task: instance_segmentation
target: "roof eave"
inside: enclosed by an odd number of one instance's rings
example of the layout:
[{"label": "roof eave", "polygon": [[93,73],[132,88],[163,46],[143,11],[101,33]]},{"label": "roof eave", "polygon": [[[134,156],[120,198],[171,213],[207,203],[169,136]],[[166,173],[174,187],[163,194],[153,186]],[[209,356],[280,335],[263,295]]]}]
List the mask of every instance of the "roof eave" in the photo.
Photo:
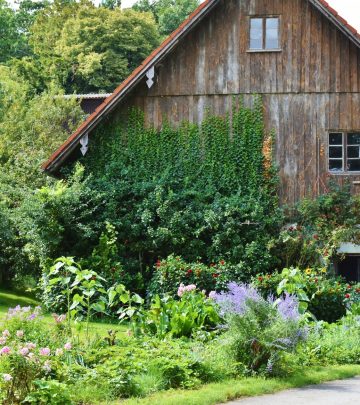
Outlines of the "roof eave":
[{"label": "roof eave", "polygon": [[360,47],[360,39],[359,34],[355,28],[353,27],[344,19],[324,0],[308,0],[314,7],[320,11],[350,40],[357,46]]}]

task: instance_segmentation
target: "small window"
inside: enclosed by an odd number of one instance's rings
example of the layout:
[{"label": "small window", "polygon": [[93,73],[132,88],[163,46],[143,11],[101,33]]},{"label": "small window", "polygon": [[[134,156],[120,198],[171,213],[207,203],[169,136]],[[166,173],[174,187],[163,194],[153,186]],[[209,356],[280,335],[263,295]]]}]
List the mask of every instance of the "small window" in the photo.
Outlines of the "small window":
[{"label": "small window", "polygon": [[250,41],[249,45],[251,50],[279,50],[279,17],[255,17],[250,19]]},{"label": "small window", "polygon": [[329,151],[328,155],[329,159],[329,171],[334,173],[339,172],[360,172],[360,133],[355,132],[349,133],[337,132],[329,133]]}]

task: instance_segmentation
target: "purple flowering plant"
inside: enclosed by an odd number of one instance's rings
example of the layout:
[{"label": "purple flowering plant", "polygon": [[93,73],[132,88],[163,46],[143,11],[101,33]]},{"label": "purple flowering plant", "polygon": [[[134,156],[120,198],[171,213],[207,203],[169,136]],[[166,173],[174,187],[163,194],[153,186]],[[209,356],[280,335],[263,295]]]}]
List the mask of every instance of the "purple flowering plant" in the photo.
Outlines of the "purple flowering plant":
[{"label": "purple flowering plant", "polygon": [[270,296],[266,299],[262,297],[260,293],[254,286],[243,284],[229,283],[228,291],[216,294],[215,301],[217,302],[220,314],[226,321],[228,329],[230,354],[234,356],[236,361],[243,366],[244,371],[259,373],[274,373],[279,370],[283,353],[295,350],[299,343],[306,338],[306,332],[302,324],[302,316],[299,311],[299,301],[294,295],[286,294],[279,298]]}]

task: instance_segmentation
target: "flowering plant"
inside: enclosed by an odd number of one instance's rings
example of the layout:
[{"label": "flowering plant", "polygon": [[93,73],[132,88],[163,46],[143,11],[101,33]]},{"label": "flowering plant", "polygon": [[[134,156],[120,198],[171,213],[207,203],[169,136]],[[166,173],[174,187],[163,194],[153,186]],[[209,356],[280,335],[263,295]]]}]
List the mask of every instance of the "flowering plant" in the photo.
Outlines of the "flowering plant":
[{"label": "flowering plant", "polygon": [[219,291],[225,289],[229,282],[234,280],[237,281],[242,280],[248,276],[242,264],[237,265],[233,265],[223,260],[216,261],[207,265],[199,261],[190,263],[177,256],[171,255],[163,260],[158,260],[154,269],[154,274],[149,289],[149,296],[170,294],[175,297],[177,296],[179,285],[195,285],[201,290],[208,292],[215,290]]},{"label": "flowering plant", "polygon": [[299,312],[299,303],[296,297],[288,294],[283,297],[277,299],[270,295],[266,300],[253,286],[243,284],[229,283],[228,292],[215,295],[215,300],[219,305],[220,313],[225,319],[228,327],[229,345],[229,351],[247,372],[259,372],[274,373],[279,365],[283,353],[295,350],[300,341],[306,338],[307,330],[301,326],[302,317]]},{"label": "flowering plant", "polygon": [[[0,399],[6,401],[6,403],[18,403],[22,401],[33,388],[33,380],[46,377],[53,371],[53,365],[60,361],[64,361],[72,349],[71,343],[67,342],[64,344],[52,337],[42,324],[38,322],[41,316],[41,311],[39,307],[35,308],[17,306],[9,309],[5,320],[6,329],[0,331]],[[51,342],[51,346],[58,345],[56,350],[48,346]]]},{"label": "flowering plant", "polygon": [[304,270],[296,268],[285,269],[280,273],[276,272],[272,274],[260,274],[252,279],[252,283],[262,294],[265,297],[271,294],[280,295],[286,292],[296,295],[300,302],[300,308],[307,310],[318,320],[323,320],[329,322],[335,322],[346,314],[346,309],[351,307],[352,303],[357,302],[360,298],[360,289],[359,285],[350,284],[338,277],[336,278],[328,275],[326,268],[308,268]]}]

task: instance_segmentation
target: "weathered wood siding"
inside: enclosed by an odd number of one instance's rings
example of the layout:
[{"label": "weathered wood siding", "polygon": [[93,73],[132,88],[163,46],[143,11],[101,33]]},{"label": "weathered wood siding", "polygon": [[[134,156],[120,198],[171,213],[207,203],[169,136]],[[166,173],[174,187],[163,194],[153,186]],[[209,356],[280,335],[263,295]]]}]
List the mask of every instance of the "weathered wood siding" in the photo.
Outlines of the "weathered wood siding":
[{"label": "weathered wood siding", "polygon": [[[250,100],[253,93],[263,94],[267,128],[275,130],[277,135],[276,155],[280,170],[281,184],[281,198],[284,203],[293,203],[306,195],[317,195],[325,190],[328,177],[327,166],[327,130],[360,130],[360,51],[355,45],[306,0],[222,0],[213,12],[200,23],[174,50],[157,69],[157,82],[150,91],[143,81],[117,111],[118,118],[132,104],[144,110],[148,124],[160,127],[165,117],[174,124],[187,120],[200,123],[207,107],[214,113],[223,115],[230,110],[234,94],[243,94],[246,100]],[[281,52],[248,52],[249,15],[280,15]],[[337,180],[342,182],[346,176],[336,175]],[[357,176],[351,176],[351,180],[360,180]]]}]

